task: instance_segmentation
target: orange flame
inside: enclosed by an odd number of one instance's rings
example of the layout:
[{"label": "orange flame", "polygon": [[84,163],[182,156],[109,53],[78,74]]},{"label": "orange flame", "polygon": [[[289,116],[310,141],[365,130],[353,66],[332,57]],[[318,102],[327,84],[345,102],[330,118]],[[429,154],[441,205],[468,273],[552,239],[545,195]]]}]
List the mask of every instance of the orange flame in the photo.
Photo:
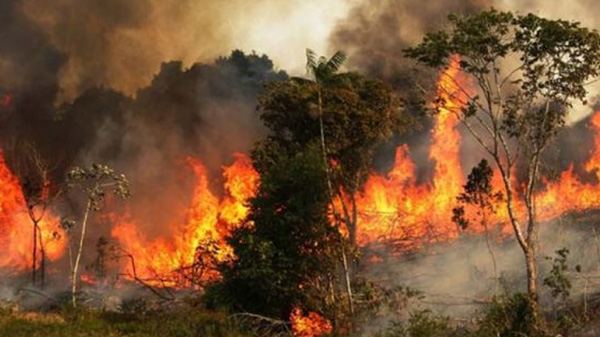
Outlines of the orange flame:
[{"label": "orange flame", "polygon": [[[454,58],[449,68],[439,76],[438,88],[441,99],[438,103],[429,156],[435,165],[433,179],[428,183],[418,184],[415,179],[416,167],[410,156],[410,150],[406,144],[397,148],[394,166],[387,175],[373,173],[366,182],[362,193],[357,196],[358,220],[357,238],[359,245],[365,245],[383,240],[394,243],[402,250],[418,248],[426,243],[447,241],[457,238],[459,230],[451,220],[452,209],[456,204],[456,197],[462,190],[465,179],[460,158],[461,135],[458,129],[459,120],[456,114],[467,100],[467,91],[471,90],[468,80],[461,74],[458,58]],[[112,234],[126,250],[133,253],[140,274],[150,277],[154,275],[167,274],[180,267],[192,263],[197,245],[207,240],[215,240],[219,248],[217,260],[221,261],[231,254],[231,250],[224,241],[228,233],[248,212],[246,200],[255,195],[259,177],[248,158],[241,154],[234,154],[235,162],[230,166],[223,168],[225,195],[220,201],[209,189],[205,170],[201,163],[193,159],[188,160],[196,175],[197,183],[185,226],[170,240],[160,238],[151,242],[140,234],[134,221],[121,220],[114,228]],[[595,185],[582,183],[570,169],[562,173],[560,181],[546,183],[545,189],[537,197],[540,220],[548,220],[566,212],[600,207],[600,194]],[[591,127],[596,134],[596,147],[585,167],[591,172],[600,167],[600,111],[592,118]],[[506,208],[499,204],[496,213],[489,219],[491,225],[499,226],[503,234],[511,234]],[[496,190],[503,191],[503,185],[499,173],[495,172],[492,183]],[[517,214],[525,214],[523,205],[516,201]],[[470,231],[477,233],[485,230],[479,226],[471,226]],[[600,180],[599,170],[596,174]],[[213,274],[209,277],[219,277]]]},{"label": "orange flame", "polygon": [[[5,161],[3,151],[0,149],[0,245],[2,249],[0,256],[0,269],[6,269],[12,272],[22,272],[30,268],[33,260],[32,256],[33,244],[33,224],[29,217],[25,198],[17,177],[9,169]],[[55,261],[63,255],[66,245],[65,240],[58,239],[64,236],[63,230],[60,228],[58,219],[53,215],[48,213],[39,224],[42,240],[44,244],[46,259],[50,261]]]},{"label": "orange flame", "polygon": [[[432,141],[428,156],[434,164],[433,178],[428,183],[416,183],[416,167],[407,144],[397,148],[394,166],[388,174],[373,173],[366,182],[363,190],[356,198],[358,211],[357,238],[359,245],[389,240],[401,249],[416,249],[427,243],[448,241],[458,237],[458,229],[451,219],[452,211],[465,180],[464,171],[460,159],[461,135],[458,129],[459,120],[455,113],[460,110],[470,88],[469,81],[461,74],[458,58],[454,58],[449,68],[441,74],[438,80],[439,101],[431,135]],[[131,263],[123,261],[122,272],[144,279],[154,279],[158,276],[172,275],[183,267],[192,265],[198,256],[197,246],[213,242],[217,247],[211,251],[216,261],[222,261],[233,254],[224,239],[248,213],[247,199],[254,196],[260,178],[248,157],[236,152],[233,164],[223,168],[224,188],[223,198],[210,191],[206,168],[197,160],[190,157],[187,161],[196,178],[192,199],[183,224],[166,224],[176,229],[172,237],[149,238],[140,232],[138,224],[131,216],[113,216],[115,224],[111,234],[125,251],[131,255],[135,263],[135,274]],[[31,266],[31,227],[23,195],[16,177],[9,170],[0,151],[0,243],[7,252],[0,255],[0,267],[21,271]],[[581,182],[572,167],[562,173],[557,181],[548,181],[536,197],[539,220],[549,220],[567,212],[600,208],[600,191],[597,183]],[[52,215],[41,224],[48,260],[55,260],[63,254],[66,242],[52,240],[54,231],[63,235]],[[591,118],[590,127],[595,134],[595,146],[583,168],[600,179],[600,110]],[[505,207],[498,205],[497,212],[490,220],[490,224],[497,224],[505,235],[511,232]],[[496,171],[492,182],[495,189],[503,191],[501,176]],[[517,202],[515,206],[518,214],[524,214],[523,205]],[[216,272],[205,274],[206,279],[219,278]],[[295,311],[293,317],[302,322],[302,312]],[[470,230],[474,232],[484,231],[479,226],[472,226]]]},{"label": "orange flame", "polygon": [[431,184],[417,185],[414,178],[415,165],[410,158],[409,150],[406,145],[399,147],[396,152],[396,160],[393,168],[388,175],[374,174],[366,182],[363,193],[357,200],[359,212],[358,227],[358,242],[362,245],[383,239],[395,240],[406,248],[413,248],[420,244],[412,239],[416,237],[425,241],[446,240],[457,235],[456,227],[449,221],[452,209],[464,179],[459,155],[460,143],[460,134],[457,128],[459,121],[456,113],[461,107],[459,102],[466,102],[465,93],[457,83],[464,87],[467,82],[461,78],[457,57],[455,58],[448,69],[440,75],[438,84],[441,102],[437,107],[438,112],[432,132],[432,144],[429,157],[435,164],[434,178]]},{"label": "orange flame", "polygon": [[[433,141],[428,155],[435,163],[434,177],[431,184],[416,185],[414,177],[415,166],[410,157],[409,149],[406,145],[398,147],[394,167],[388,175],[374,174],[366,182],[364,192],[357,200],[359,212],[358,237],[359,244],[364,245],[382,240],[390,241],[405,249],[417,248],[424,243],[450,240],[457,237],[458,233],[456,226],[451,222],[452,209],[456,204],[456,197],[461,192],[464,181],[463,169],[459,153],[461,136],[457,129],[459,120],[454,113],[461,108],[461,104],[466,101],[466,93],[461,87],[470,90],[468,81],[461,76],[457,58],[453,58],[450,66],[439,78],[438,85],[441,101],[432,134]],[[568,212],[600,208],[600,191],[597,184],[582,183],[571,168],[562,173],[557,181],[547,182],[545,187],[535,196],[539,221],[548,221]],[[595,134],[595,148],[591,151],[590,158],[585,165],[587,171],[595,174],[600,182],[600,110],[591,118],[590,127]],[[508,214],[505,206],[499,203],[490,221],[492,225],[500,226],[502,234],[511,234],[512,230],[508,223]],[[492,183],[494,190],[504,192],[504,187],[499,172],[494,172]],[[526,215],[523,203],[515,199],[515,207],[520,218]],[[485,230],[479,226],[472,226],[469,231],[478,232]],[[517,186],[516,174],[512,174],[511,186]]]},{"label": "orange flame", "polygon": [[[226,193],[222,202],[210,191],[206,170],[200,162],[192,158],[188,158],[188,163],[193,170],[196,177],[196,183],[193,194],[191,205],[188,209],[185,224],[175,228],[179,228],[177,233],[169,241],[165,238],[159,238],[151,241],[138,231],[138,227],[135,222],[128,217],[124,217],[118,220],[111,233],[112,237],[116,239],[124,250],[132,255],[136,267],[135,276],[142,279],[152,280],[158,276],[173,275],[175,271],[193,265],[197,256],[196,250],[199,245],[213,243],[218,247],[212,251],[217,261],[222,261],[231,254],[231,250],[224,241],[225,237],[233,227],[246,216],[247,211],[246,200],[254,195],[258,181],[258,175],[252,166],[250,161],[244,154],[234,154],[235,160],[232,166],[224,167],[225,189]],[[219,277],[214,271],[202,276],[208,279]],[[133,275],[132,266],[124,264],[125,273]]]},{"label": "orange flame", "polygon": [[295,337],[314,337],[331,333],[332,329],[331,323],[326,319],[314,312],[309,312],[308,315],[304,315],[302,309],[298,308],[294,308],[290,316],[290,319],[292,328],[292,332]]}]

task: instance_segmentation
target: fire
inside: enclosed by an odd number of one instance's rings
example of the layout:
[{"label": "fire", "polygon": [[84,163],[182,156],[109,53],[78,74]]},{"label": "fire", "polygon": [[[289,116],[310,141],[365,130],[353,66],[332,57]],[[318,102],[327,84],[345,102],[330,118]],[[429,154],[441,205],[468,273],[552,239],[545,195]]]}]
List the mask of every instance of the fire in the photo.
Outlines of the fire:
[{"label": "fire", "polygon": [[331,323],[320,315],[314,312],[310,312],[306,315],[304,315],[302,309],[298,308],[294,308],[290,316],[290,319],[292,328],[292,332],[295,337],[314,337],[331,333],[332,329]]},{"label": "fire", "polygon": [[248,198],[255,195],[255,191],[259,180],[259,175],[254,169],[249,158],[243,154],[239,153],[234,153],[235,162],[230,166],[224,168],[223,175],[225,179],[225,188],[228,192],[227,196],[220,205],[220,217],[226,224],[236,224],[246,217],[248,210],[245,204]]},{"label": "fire", "polygon": [[[0,258],[0,269],[5,269],[15,272],[23,272],[32,267],[33,233],[33,225],[28,213],[25,198],[17,177],[9,169],[5,161],[3,151],[0,149],[0,246],[4,247]],[[58,219],[53,215],[48,213],[39,224],[41,239],[44,245],[47,261],[55,261],[63,255],[66,244],[65,239],[59,239],[65,235],[60,227]]]},{"label": "fire", "polygon": [[[562,172],[559,179],[553,182],[548,183],[544,192],[537,197],[537,202],[540,207],[539,211],[543,219],[549,219],[554,218],[564,213],[572,211],[578,211],[600,207],[600,192],[597,185],[583,183],[575,174],[572,166],[567,170]],[[600,183],[600,111],[591,117],[589,128],[595,133],[594,142],[594,148],[591,150],[590,157],[584,166],[589,173],[593,173]]]},{"label": "fire", "polygon": [[[429,157],[435,164],[434,176],[431,182],[419,185],[415,181],[415,166],[410,157],[410,150],[406,145],[397,147],[395,165],[387,175],[373,174],[366,182],[363,194],[358,197],[357,202],[359,211],[358,238],[359,245],[365,245],[382,240],[396,244],[402,249],[412,249],[420,247],[423,243],[453,240],[458,236],[458,230],[451,221],[452,209],[456,204],[456,197],[461,191],[465,180],[459,152],[461,141],[461,136],[457,128],[459,121],[455,113],[466,100],[466,93],[457,86],[470,90],[468,81],[460,75],[458,59],[454,58],[448,70],[440,75],[438,82],[441,100],[432,133],[432,145],[429,151]],[[580,211],[600,207],[600,191],[597,184],[583,183],[575,174],[572,167],[560,174],[560,179],[546,183],[535,197],[539,221],[550,220],[568,212]],[[590,158],[584,166],[589,173],[594,173],[600,183],[600,110],[591,118],[590,127],[595,135],[595,145],[590,154]],[[501,234],[511,234],[512,230],[508,223],[507,208],[500,202],[496,207],[496,213],[491,216],[490,225],[500,226]],[[499,172],[495,172],[492,182],[494,190],[503,192],[504,188]],[[524,219],[525,213],[524,205],[515,200],[517,213]],[[478,232],[485,230],[480,226],[472,226],[469,231]],[[513,180],[511,184],[517,187],[516,174],[512,174]]]},{"label": "fire", "polygon": [[[254,195],[258,181],[258,175],[251,164],[250,160],[243,154],[234,154],[235,160],[232,165],[223,168],[225,195],[222,201],[210,190],[205,167],[196,159],[188,158],[187,162],[195,174],[196,182],[191,203],[186,215],[186,220],[183,226],[171,226],[178,229],[172,238],[159,238],[151,241],[138,231],[138,227],[134,220],[127,216],[117,220],[117,224],[113,228],[111,234],[117,241],[125,252],[132,255],[136,271],[130,270],[134,267],[127,261],[124,265],[124,272],[129,275],[148,280],[175,274],[185,268],[192,268],[198,257],[197,250],[199,246],[205,246],[217,261],[222,261],[231,254],[231,250],[225,242],[225,237],[234,226],[245,217],[247,210],[246,201]],[[214,271],[209,271],[201,277],[208,278],[218,277]]]},{"label": "fire", "polygon": [[[373,173],[366,182],[363,191],[357,196],[358,220],[357,243],[362,246],[377,242],[391,242],[401,250],[416,249],[427,243],[451,241],[459,236],[459,230],[451,220],[453,207],[465,181],[465,170],[460,159],[461,135],[458,129],[459,121],[457,113],[467,99],[465,90],[471,90],[468,80],[461,74],[459,60],[455,58],[448,69],[439,76],[438,88],[441,99],[436,106],[438,111],[431,134],[432,142],[428,155],[434,166],[433,177],[430,182],[416,183],[416,166],[411,158],[409,146],[404,145],[397,148],[394,167],[386,174]],[[184,266],[192,265],[198,253],[196,249],[200,243],[214,242],[218,249],[212,252],[218,261],[222,261],[232,254],[224,240],[234,226],[248,214],[247,199],[254,196],[260,178],[248,158],[242,154],[234,154],[235,161],[232,165],[223,168],[225,197],[219,199],[209,188],[205,168],[199,161],[192,159],[187,160],[196,177],[196,186],[185,224],[172,238],[149,240],[138,231],[136,222],[124,216],[113,229],[112,235],[126,251],[133,254],[138,276],[150,279],[159,275],[168,275]],[[600,207],[600,195],[595,184],[584,184],[570,169],[562,173],[559,180],[546,183],[544,189],[536,196],[540,220],[549,220],[567,212]],[[595,142],[596,146],[585,166],[588,171],[595,172],[600,181],[600,120],[600,111],[592,118],[591,127],[596,136]],[[506,208],[498,203],[496,213],[489,218],[490,225],[498,226],[503,234],[511,234]],[[302,316],[300,311],[295,311],[293,317],[297,325],[309,324],[311,315]],[[495,172],[492,182],[495,190],[504,191],[500,173]],[[477,234],[485,229],[480,226],[473,226],[468,230]],[[525,214],[523,206],[517,202],[515,206],[519,214]],[[214,278],[219,276],[211,273],[208,278]]]},{"label": "fire", "polygon": [[396,152],[396,160],[393,168],[387,176],[376,174],[372,175],[365,184],[364,192],[357,200],[359,212],[358,227],[358,242],[362,245],[383,239],[396,241],[409,248],[418,243],[410,238],[420,238],[426,241],[446,240],[457,236],[456,226],[449,222],[451,211],[455,204],[456,197],[461,190],[464,178],[460,161],[459,151],[461,142],[460,134],[457,128],[459,121],[456,113],[461,107],[460,102],[465,102],[465,94],[458,86],[459,81],[463,87],[469,82],[461,78],[457,59],[455,58],[449,68],[441,74],[438,83],[441,101],[437,107],[438,112],[432,132],[432,144],[429,157],[435,164],[434,178],[431,184],[417,185],[415,181],[415,166],[410,157],[409,148],[405,145],[398,148]]},{"label": "fire", "polygon": [[[405,145],[397,147],[394,166],[387,174],[373,173],[367,180],[362,191],[356,197],[358,213],[357,240],[361,246],[383,241],[392,243],[401,250],[418,248],[427,243],[451,241],[459,236],[459,230],[451,220],[452,208],[456,206],[456,197],[462,190],[466,169],[460,161],[461,138],[457,113],[463,106],[471,86],[460,70],[459,60],[455,58],[448,69],[439,75],[438,88],[441,99],[435,104],[438,111],[431,134],[432,143],[429,152],[429,158],[434,165],[433,178],[428,182],[420,183],[416,181],[416,166],[412,159],[409,147]],[[225,261],[232,253],[224,238],[248,215],[247,200],[255,195],[260,178],[246,154],[234,153],[234,163],[223,168],[223,192],[221,197],[211,190],[205,167],[198,159],[188,158],[187,165],[194,174],[195,182],[193,193],[182,224],[168,223],[164,225],[175,229],[170,237],[150,238],[140,231],[139,221],[127,214],[109,216],[114,224],[111,234],[123,253],[121,272],[141,280],[160,280],[171,285],[189,285],[188,281],[177,276],[179,270],[198,268],[198,261],[213,267],[215,261]],[[32,228],[19,182],[7,166],[0,150],[0,243],[6,251],[0,257],[0,268],[21,272],[31,267]],[[600,191],[597,183],[582,182],[571,167],[560,174],[560,179],[545,182],[536,197],[539,220],[549,220],[568,212],[600,208]],[[66,240],[56,240],[54,234],[64,237],[55,217],[49,214],[40,226],[48,260],[55,260],[63,256]],[[600,180],[600,110],[591,118],[590,129],[595,135],[594,146],[584,168]],[[503,234],[511,234],[505,207],[498,203],[496,213],[490,219],[490,225],[498,226]],[[291,315],[299,331],[315,319],[317,314],[305,316],[298,310]],[[493,185],[496,190],[503,191],[503,185],[498,172],[494,172]],[[220,276],[214,270],[201,275],[205,279],[214,279]],[[523,204],[516,203],[517,214],[524,214]],[[469,230],[476,233],[485,230],[480,226],[472,226]],[[13,98],[0,98],[0,106]]]}]

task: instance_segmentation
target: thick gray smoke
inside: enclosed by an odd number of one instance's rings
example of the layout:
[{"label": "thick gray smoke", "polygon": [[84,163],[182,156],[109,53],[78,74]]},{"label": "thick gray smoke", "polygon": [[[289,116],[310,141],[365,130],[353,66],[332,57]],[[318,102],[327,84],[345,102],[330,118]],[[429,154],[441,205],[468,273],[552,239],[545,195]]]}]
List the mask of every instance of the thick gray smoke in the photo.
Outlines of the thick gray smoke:
[{"label": "thick gray smoke", "polygon": [[[526,292],[526,283],[523,253],[511,234],[500,235],[497,231],[490,231],[490,244],[497,266],[494,272],[493,261],[484,235],[470,235],[464,232],[457,241],[428,245],[419,251],[399,257],[389,257],[385,263],[370,265],[366,271],[369,278],[389,287],[401,286],[423,291],[424,299],[411,302],[410,310],[430,309],[437,314],[452,316],[470,321],[474,312],[485,310],[494,296],[510,295],[519,291]],[[540,269],[539,283],[542,296],[541,300],[544,306],[550,308],[561,300],[553,298],[549,287],[543,285],[543,279],[548,276],[557,250],[564,248],[569,250],[566,275],[572,282],[570,300],[577,301],[590,298],[600,285],[597,281],[600,257],[600,237],[596,236],[598,212],[591,212],[581,215],[567,216],[549,223],[542,224],[539,235],[538,262]],[[373,329],[380,331],[384,325],[393,320],[398,319],[398,315],[390,314],[374,324]]]},{"label": "thick gray smoke", "polygon": [[[349,12],[347,17],[339,22],[330,37],[330,49],[335,50],[345,50],[349,55],[348,68],[356,69],[371,76],[383,79],[394,87],[407,102],[408,111],[415,115],[420,113],[419,110],[411,107],[412,103],[424,99],[431,98],[435,92],[436,73],[425,69],[415,70],[415,63],[403,57],[403,50],[418,43],[427,32],[443,29],[448,13],[470,14],[489,7],[492,2],[487,0],[443,1],[425,2],[405,0],[401,1],[388,0],[360,1]],[[421,118],[423,127],[415,132],[397,139],[394,145],[401,143],[409,144],[412,157],[419,164],[418,181],[429,181],[433,172],[433,163],[428,160],[428,151],[431,139],[429,131],[432,124],[430,118]],[[388,146],[381,151],[377,159],[378,165],[384,168],[390,165],[394,146]],[[423,96],[422,88],[432,94],[429,96]]]},{"label": "thick gray smoke", "polygon": [[6,0],[16,3],[17,10],[41,28],[55,47],[69,57],[59,73],[61,91],[57,101],[70,101],[90,86],[108,86],[130,95],[149,82],[162,62],[172,60],[180,60],[186,68],[197,62],[208,62],[235,49],[254,50],[266,52],[277,60],[279,65],[288,67],[292,64],[303,64],[296,62],[306,47],[321,49],[328,33],[328,28],[345,11],[345,0],[333,0],[326,3],[316,0],[297,2],[274,0],[247,1],[243,0],[220,1],[204,0],[132,0],[128,1],[68,0],[49,1],[39,0]]}]

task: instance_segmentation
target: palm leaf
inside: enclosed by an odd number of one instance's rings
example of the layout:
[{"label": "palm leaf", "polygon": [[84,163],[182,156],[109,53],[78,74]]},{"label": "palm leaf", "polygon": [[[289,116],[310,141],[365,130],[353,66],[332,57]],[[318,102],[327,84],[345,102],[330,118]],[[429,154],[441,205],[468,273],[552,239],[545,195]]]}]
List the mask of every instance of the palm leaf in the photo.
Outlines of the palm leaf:
[{"label": "palm leaf", "polygon": [[315,71],[318,66],[316,53],[312,50],[308,48],[306,50],[306,56],[307,60],[306,65],[306,70],[308,74],[311,74],[315,75]]},{"label": "palm leaf", "polygon": [[337,72],[341,67],[346,60],[347,58],[346,54],[342,51],[337,51],[326,63],[326,65],[328,72],[332,73],[332,74]]}]

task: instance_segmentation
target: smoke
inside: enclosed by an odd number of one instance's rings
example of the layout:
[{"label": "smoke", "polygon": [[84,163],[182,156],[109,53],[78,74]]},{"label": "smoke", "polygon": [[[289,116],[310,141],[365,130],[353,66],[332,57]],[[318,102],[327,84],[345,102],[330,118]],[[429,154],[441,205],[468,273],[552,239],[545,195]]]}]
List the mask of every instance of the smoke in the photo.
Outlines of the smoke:
[{"label": "smoke", "polygon": [[[348,67],[367,73],[372,76],[384,79],[393,85],[406,97],[414,97],[417,93],[414,83],[419,83],[431,93],[433,84],[427,80],[436,77],[420,68],[418,72],[413,71],[413,63],[403,57],[402,50],[418,43],[426,33],[443,29],[447,21],[447,15],[451,13],[462,14],[470,14],[493,7],[498,9],[511,11],[521,14],[533,13],[547,18],[569,20],[581,22],[583,26],[595,29],[600,28],[600,20],[596,14],[597,2],[590,0],[581,0],[559,3],[537,0],[518,1],[514,0],[472,0],[428,2],[378,0],[356,2],[346,17],[338,22],[330,37],[330,50],[346,50],[350,56]],[[589,115],[589,108],[577,102],[569,115],[569,122],[574,123]],[[588,86],[593,98],[600,89],[600,83],[593,83]],[[424,144],[419,139],[415,144]]]},{"label": "smoke", "polygon": [[337,25],[331,36],[331,48],[347,51],[350,56],[348,66],[360,69],[376,77],[383,78],[395,85],[406,87],[412,84],[406,79],[411,75],[406,61],[402,54],[402,50],[419,42],[426,32],[442,29],[446,18],[449,13],[459,13],[468,14],[490,7],[491,1],[484,0],[446,1],[426,2],[378,0],[361,2],[351,9],[348,16]]},{"label": "smoke", "polygon": [[[24,139],[32,139],[54,164],[53,180],[61,181],[68,166],[105,163],[126,174],[132,182],[133,194],[128,210],[149,237],[167,234],[174,229],[164,225],[182,222],[192,189],[183,158],[187,156],[200,157],[215,181],[220,174],[221,166],[231,161],[232,152],[247,152],[264,132],[255,110],[257,96],[265,82],[287,78],[277,67],[300,72],[306,46],[321,51],[344,50],[350,55],[346,68],[388,81],[408,101],[419,99],[421,92],[413,83],[420,82],[426,91],[434,92],[436,73],[416,70],[402,55],[402,49],[418,43],[426,32],[442,28],[449,12],[471,13],[494,6],[498,8],[578,20],[591,27],[599,25],[593,12],[595,2],[582,0],[568,4],[548,4],[540,1],[480,0],[418,2],[409,0],[331,1],[326,4],[317,0],[294,2],[279,0],[242,1],[174,0],[55,0],[2,0],[0,4],[0,97],[6,93],[14,95],[14,104],[0,118],[0,136],[5,148]],[[469,237],[449,245],[431,246],[436,254],[423,254],[415,260],[394,258],[369,270],[369,275],[393,285],[409,285],[425,291],[432,303],[450,297],[456,302],[481,298],[496,286],[491,278],[489,254],[483,237]],[[393,162],[393,150],[398,143],[408,143],[414,160],[419,164],[419,181],[430,180],[433,166],[428,157],[431,120],[424,118],[422,130],[396,139],[381,150],[378,161],[383,170]],[[570,162],[583,163],[589,154],[586,145],[592,143],[583,120],[562,131],[565,143],[552,158],[562,170]],[[542,242],[551,242],[540,255],[551,255],[556,246],[567,246],[572,249],[572,260],[587,264],[595,246],[580,244],[590,237],[575,228],[562,231],[544,230]],[[522,287],[522,258],[517,246],[495,242],[500,272]],[[458,304],[437,307],[441,312],[461,314],[474,306]],[[231,53],[229,57],[216,59],[236,48],[266,52],[274,61],[258,54]],[[101,236],[109,236],[110,225],[94,228],[89,243]],[[590,108],[576,107],[575,114],[581,118],[590,112]],[[77,213],[79,205],[74,202],[61,211]],[[473,157],[473,147],[465,143],[463,152]]]},{"label": "smoke", "polygon": [[[94,162],[105,163],[128,176],[134,197],[128,203],[128,213],[141,224],[141,231],[152,236],[169,234],[174,228],[165,225],[184,223],[193,185],[188,183],[193,177],[185,162],[186,157],[201,158],[211,178],[219,181],[222,165],[230,163],[234,152],[248,152],[264,132],[255,109],[257,95],[265,82],[284,79],[286,73],[273,71],[273,64],[267,57],[235,51],[228,58],[220,58],[213,65],[197,64],[185,69],[180,61],[165,63],[149,85],[139,90],[134,100],[107,89],[88,89],[72,103],[63,106],[63,117],[58,123],[62,130],[70,130],[68,142],[78,143],[80,147],[73,161],[81,165],[88,165]],[[110,225],[95,233],[109,236]],[[215,183],[215,192],[220,193]]]},{"label": "smoke", "polygon": [[432,124],[431,118],[421,115],[421,111],[412,104],[424,99],[423,90],[428,93],[424,98],[431,98],[435,92],[437,74],[433,71],[421,68],[416,71],[414,63],[403,56],[403,50],[418,43],[427,32],[443,29],[448,13],[474,13],[490,6],[492,1],[482,0],[419,2],[408,1],[375,0],[377,1],[360,1],[351,9],[345,19],[339,21],[330,37],[330,50],[345,50],[349,54],[348,67],[370,76],[382,79],[393,86],[407,103],[406,112],[420,119],[422,127],[414,132],[395,139],[393,143],[381,149],[377,157],[377,165],[384,171],[392,165],[395,145],[405,143],[410,146],[412,159],[418,164],[418,181],[429,181],[433,173],[433,163],[427,158],[431,139],[430,132]]},{"label": "smoke", "polygon": [[[484,310],[494,295],[503,296],[526,291],[525,263],[522,251],[511,234],[501,234],[496,230],[490,230],[490,244],[497,266],[495,277],[493,260],[484,235],[473,235],[463,232],[457,241],[427,245],[417,252],[398,257],[388,256],[383,263],[365,265],[365,272],[368,278],[388,287],[400,286],[422,291],[425,297],[419,301],[413,301],[409,310],[431,309],[434,313],[470,320],[474,312]],[[570,299],[579,300],[591,290],[593,281],[598,273],[598,238],[590,233],[598,214],[593,212],[576,216],[567,216],[552,222],[540,224],[538,259],[541,300],[545,307],[551,307],[555,302],[550,293],[550,288],[543,285],[543,279],[549,275],[553,258],[557,257],[556,251],[562,248],[569,249],[566,275],[572,283]],[[374,329],[380,331],[385,324],[397,318],[393,313],[378,322]],[[576,266],[580,266],[581,272],[576,272]]]},{"label": "smoke", "polygon": [[257,50],[273,56],[280,66],[301,65],[300,58],[305,47],[323,48],[330,26],[343,11],[347,4],[341,0],[332,1],[325,5],[318,1],[304,1],[300,3],[268,0],[252,1],[235,0],[226,2],[205,0],[135,0],[131,1],[65,0],[55,1],[21,0],[18,7],[21,12],[45,32],[54,46],[69,57],[59,75],[61,91],[58,102],[73,100],[81,92],[93,86],[107,86],[130,95],[150,81],[156,70],[162,62],[170,60],[181,60],[186,67],[197,62],[208,62],[234,49]]}]

